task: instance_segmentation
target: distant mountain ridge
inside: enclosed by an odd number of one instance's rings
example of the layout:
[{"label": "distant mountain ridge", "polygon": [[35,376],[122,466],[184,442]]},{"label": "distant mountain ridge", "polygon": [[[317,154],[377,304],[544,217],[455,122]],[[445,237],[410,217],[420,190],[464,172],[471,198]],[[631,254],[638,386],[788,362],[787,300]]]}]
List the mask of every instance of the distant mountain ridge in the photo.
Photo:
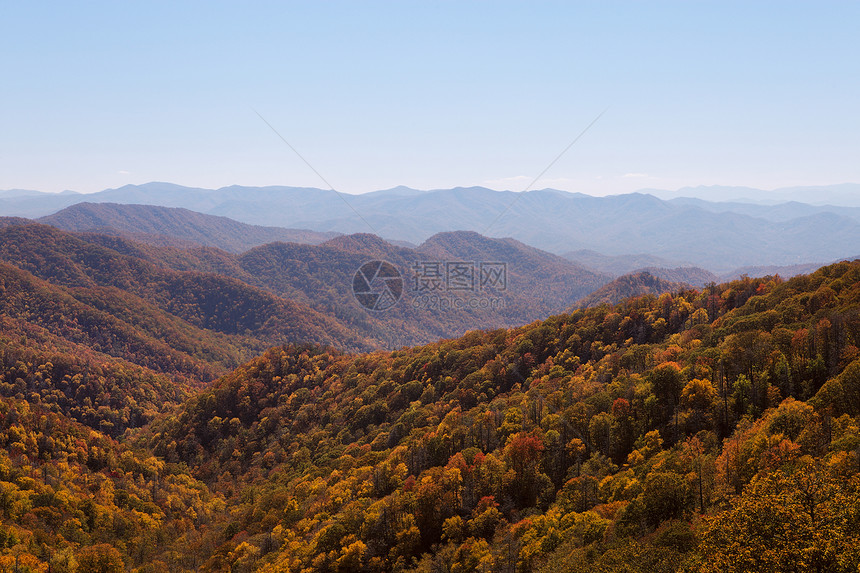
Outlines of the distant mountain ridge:
[{"label": "distant mountain ridge", "polygon": [[38,221],[68,231],[86,231],[125,236],[141,242],[158,245],[185,247],[192,245],[212,246],[234,253],[239,253],[263,244],[278,241],[319,244],[336,237],[338,233],[248,225],[226,217],[207,215],[186,209],[146,205],[84,202],[70,206],[52,215],[41,217]]},{"label": "distant mountain ridge", "polygon": [[[581,250],[563,254],[565,258],[589,268],[617,277],[644,272],[671,282],[684,283],[696,288],[700,288],[713,282],[725,282],[735,280],[743,276],[756,276],[779,275],[783,278],[789,278],[797,275],[810,273],[821,267],[839,261],[815,262],[793,265],[771,265],[740,267],[718,274],[699,267],[688,265],[674,266],[680,263],[645,254],[610,256],[587,250]],[[842,259],[852,260],[856,258],[848,256]]]},{"label": "distant mountain ridge", "polygon": [[743,266],[789,265],[836,260],[854,255],[860,240],[860,216],[853,209],[796,204],[770,206],[709,204],[693,201],[667,201],[642,193],[597,197],[548,189],[519,193],[475,187],[424,191],[400,188],[359,195],[338,197],[333,190],[287,187],[227,187],[216,190],[184,187],[167,183],[151,183],[143,185],[130,185],[93,194],[30,195],[0,198],[0,214],[32,217],[46,215],[78,202],[144,203],[184,208],[210,215],[226,216],[248,224],[310,229],[319,232],[372,233],[388,240],[420,244],[436,233],[463,230],[499,237],[509,237],[549,252],[562,253],[586,249],[612,256],[637,252],[672,261],[685,261],[719,274]]},{"label": "distant mountain ridge", "polygon": [[846,207],[830,205],[812,205],[795,201],[790,201],[771,205],[765,204],[738,202],[713,202],[695,198],[682,197],[668,200],[671,203],[677,205],[692,206],[716,213],[723,213],[728,212],[757,217],[773,222],[781,222],[790,221],[794,219],[824,213],[835,213],[856,220],[860,220],[860,207]]},{"label": "distant mountain ridge", "polygon": [[836,205],[843,207],[860,207],[860,183],[843,183],[830,185],[815,185],[784,187],[771,190],[766,190],[742,186],[704,185],[693,187],[684,187],[674,191],[659,189],[642,189],[641,192],[649,193],[661,198],[668,199],[687,198],[712,202],[740,202],[746,204],[756,204],[760,206],[774,206],[792,202],[818,206]]}]

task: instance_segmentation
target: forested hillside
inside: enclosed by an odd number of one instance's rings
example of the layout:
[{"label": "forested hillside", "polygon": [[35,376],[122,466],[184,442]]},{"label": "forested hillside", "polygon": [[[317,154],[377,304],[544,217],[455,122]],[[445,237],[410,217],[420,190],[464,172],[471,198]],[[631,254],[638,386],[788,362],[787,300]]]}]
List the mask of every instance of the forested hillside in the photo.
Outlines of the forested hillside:
[{"label": "forested hillside", "polygon": [[[275,347],[208,386],[202,386],[266,340],[237,325],[283,299],[233,278],[199,271],[200,264],[249,273],[233,256],[210,248],[192,252],[143,246],[104,236],[75,237],[43,226],[15,224],[3,229],[0,371],[0,565],[22,571],[649,571],[855,571],[860,560],[860,262],[842,263],[785,281],[773,276],[604,304],[510,330],[474,331],[458,338],[394,352],[351,354],[310,344]],[[398,248],[360,236],[341,238],[325,249],[369,256],[396,254]],[[240,302],[238,315],[216,300]]]},{"label": "forested hillside", "polygon": [[[320,247],[276,243],[239,257],[214,249],[164,249],[98,235],[77,236],[15,220],[0,230],[0,443],[0,565],[22,571],[495,571],[782,571],[856,571],[860,558],[860,261],[833,264],[805,277],[746,279],[698,290],[672,285],[672,292],[600,304],[510,330],[475,330],[459,338],[393,351],[353,354],[338,350],[364,344],[336,320],[273,293],[279,290],[301,299],[303,279],[322,289],[366,257],[392,259],[413,252],[365,235],[342,237]],[[562,266],[515,243],[451,233],[426,244],[425,257],[501,257],[537,276],[555,277]],[[635,277],[600,294],[612,300],[631,288],[664,284]],[[298,343],[275,347],[233,371],[233,367],[267,344],[289,340]]]},{"label": "forested hillside", "polygon": [[855,571],[860,563],[860,284],[860,262],[836,264],[784,282],[777,278],[747,279],[702,290],[643,297],[562,315],[518,329],[470,333],[462,338],[389,353],[348,355],[313,347],[275,347],[188,401],[178,413],[151,425],[139,439],[169,463],[186,463],[193,475],[227,498],[231,511],[223,544],[208,558],[203,570],[326,571],[745,571]]},{"label": "forested hillside", "polygon": [[[415,249],[396,247],[372,235],[362,234],[339,237],[319,246],[279,243],[262,246],[242,254],[238,259],[243,272],[251,276],[252,283],[275,293],[304,303],[320,312],[333,315],[353,329],[386,342],[389,349],[462,335],[467,330],[524,324],[563,311],[580,298],[609,281],[608,277],[594,273],[561,258],[509,239],[490,239],[475,233],[440,233]],[[401,302],[383,313],[369,313],[356,304],[351,289],[353,275],[362,264],[373,259],[385,260],[397,267],[404,280],[404,290]],[[459,291],[447,289],[442,284],[437,290],[423,290],[418,287],[423,276],[422,263],[439,264],[441,282],[446,279],[446,264],[465,261],[475,273],[469,289]],[[503,263],[507,280],[501,289],[482,289],[480,283],[480,263]]]},{"label": "forested hillside", "polygon": [[[320,245],[274,242],[237,255],[212,247],[176,248],[143,244],[121,237],[92,233],[71,234],[50,227],[9,219],[6,228],[0,228],[0,259],[63,288],[114,288],[200,328],[232,336],[244,336],[264,343],[253,348],[258,352],[273,344],[302,341],[327,344],[343,349],[397,348],[458,336],[471,329],[517,326],[560,312],[610,280],[608,276],[597,274],[556,256],[508,239],[490,239],[475,233],[442,233],[416,249],[394,246],[373,235],[362,234],[339,237]],[[368,260],[386,260],[397,268],[403,279],[403,295],[399,303],[384,312],[369,312],[357,303],[352,287],[355,273]],[[467,289],[448,289],[445,285],[447,264],[460,264],[471,272]],[[483,288],[481,264],[498,264],[505,270],[501,288]],[[435,289],[423,290],[418,287],[424,263],[440,272]]]},{"label": "forested hillside", "polygon": [[[189,336],[204,339],[214,334],[234,337],[234,344],[257,349],[279,343],[301,341],[328,344],[347,349],[371,348],[375,344],[352,333],[334,319],[293,301],[285,299],[231,277],[211,272],[177,271],[131,253],[122,253],[102,243],[124,244],[120,239],[101,238],[90,241],[45,225],[29,224],[0,228],[0,260],[48,283],[76,301],[127,322],[141,331],[165,330],[158,335],[174,345],[169,333],[181,322]],[[168,253],[177,259],[187,261],[189,256],[169,248]],[[201,355],[220,351],[203,346],[193,350]],[[39,321],[65,315],[34,313]],[[152,316],[169,314],[166,320],[173,323],[172,328]],[[84,321],[82,325],[85,329],[90,322]]]},{"label": "forested hillside", "polygon": [[665,280],[645,271],[623,275],[578,301],[574,308],[590,308],[605,304],[616,304],[628,298],[646,295],[653,295],[658,296],[665,293],[678,292],[692,288],[690,284]]},{"label": "forested hillside", "polygon": [[117,573],[130,570],[151,572],[194,571],[222,535],[217,525],[226,508],[224,499],[190,476],[181,468],[170,465],[146,452],[134,451],[102,434],[23,400],[3,398],[0,404],[0,570],[12,572],[92,572]]},{"label": "forested hillside", "polygon": [[[186,249],[158,247],[100,234],[85,233],[73,236],[76,241],[90,243],[89,249],[106,247],[133,259],[174,271],[214,274],[240,281],[254,291],[262,290],[332,318],[372,345],[394,348],[458,336],[471,329],[521,325],[560,312],[608,281],[610,277],[594,273],[561,258],[509,239],[490,239],[474,233],[443,233],[415,249],[395,246],[373,235],[362,234],[339,237],[320,245],[274,242],[237,255],[209,247]],[[403,279],[403,295],[398,304],[384,312],[368,312],[356,302],[352,289],[354,274],[368,260],[385,260],[396,266]],[[448,290],[444,287],[426,291],[418,288],[420,264],[439,265],[442,281],[447,263],[466,262],[475,273],[472,288],[462,291]],[[481,263],[503,263],[506,276],[505,288],[484,290],[481,286],[480,267]],[[359,343],[346,344],[335,340],[328,342],[342,348],[361,348]]]},{"label": "forested hillside", "polygon": [[174,407],[201,387],[275,344],[294,341],[314,341],[343,348],[371,348],[376,344],[353,334],[331,318],[230,277],[209,273],[172,271],[147,260],[174,254],[177,261],[187,258],[183,251],[155,250],[114,239],[114,245],[135,253],[124,253],[48,227],[16,221],[0,231],[0,396],[37,400],[47,410],[62,414],[118,438],[129,428],[137,428]]}]

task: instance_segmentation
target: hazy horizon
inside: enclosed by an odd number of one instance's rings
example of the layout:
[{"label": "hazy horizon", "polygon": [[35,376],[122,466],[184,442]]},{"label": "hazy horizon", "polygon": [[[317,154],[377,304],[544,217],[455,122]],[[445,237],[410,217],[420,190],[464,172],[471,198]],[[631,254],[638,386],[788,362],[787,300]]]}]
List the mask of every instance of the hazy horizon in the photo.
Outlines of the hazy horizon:
[{"label": "hazy horizon", "polygon": [[[601,194],[584,191],[572,191],[545,186],[536,186],[533,190],[493,188],[485,185],[459,185],[447,188],[420,189],[404,185],[400,185],[383,189],[373,189],[358,193],[350,193],[335,189],[333,191],[348,196],[357,196],[403,188],[423,193],[453,189],[483,188],[500,193],[518,193],[534,191],[557,191],[581,194],[596,197],[606,197],[636,193],[652,195],[664,200],[680,198],[691,198],[714,202],[747,202],[755,204],[776,204],[794,201],[814,205],[826,205],[852,207],[860,206],[860,184],[851,182],[844,183],[763,189],[745,186],[701,185],[672,189],[641,188],[623,192]],[[304,187],[328,191],[333,189],[311,185],[306,186],[279,184],[257,186],[253,185],[231,184],[214,187],[204,187],[196,185],[183,185],[166,181],[149,181],[142,183],[131,183],[118,187],[83,192],[69,189],[58,191],[45,191],[34,189],[0,189],[1,193],[7,198],[15,197],[17,191],[24,194],[33,193],[56,195],[65,194],[92,195],[129,186],[138,187],[155,184],[165,184],[188,188],[203,189],[215,191],[232,187],[257,188],[273,187],[296,188]]]}]

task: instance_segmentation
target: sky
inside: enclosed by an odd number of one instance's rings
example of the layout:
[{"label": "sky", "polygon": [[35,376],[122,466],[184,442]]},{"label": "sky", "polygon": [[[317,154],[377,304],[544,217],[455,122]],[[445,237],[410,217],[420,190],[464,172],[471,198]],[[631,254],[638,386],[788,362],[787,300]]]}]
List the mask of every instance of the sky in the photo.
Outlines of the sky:
[{"label": "sky", "polygon": [[158,180],[211,189],[234,184],[331,187],[349,194],[402,186],[424,189],[478,185],[515,191],[548,187],[598,195],[702,185],[733,185],[763,188],[860,182],[860,2],[691,2],[326,1],[302,2],[0,2],[0,189],[89,192]]}]

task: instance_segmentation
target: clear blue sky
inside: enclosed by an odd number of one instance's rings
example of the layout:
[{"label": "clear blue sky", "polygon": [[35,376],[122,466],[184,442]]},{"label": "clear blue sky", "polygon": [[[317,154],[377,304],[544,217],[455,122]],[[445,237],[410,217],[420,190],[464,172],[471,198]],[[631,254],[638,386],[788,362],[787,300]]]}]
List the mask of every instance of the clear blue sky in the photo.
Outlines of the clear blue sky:
[{"label": "clear blue sky", "polygon": [[339,191],[356,193],[402,185],[426,189],[470,184],[520,191],[605,108],[609,110],[536,185],[602,195],[648,187],[675,188],[687,185],[744,185],[765,188],[860,181],[860,2],[367,2],[0,2],[0,188],[91,191],[156,180],[206,187],[273,184],[325,186],[256,115],[257,110]]}]

